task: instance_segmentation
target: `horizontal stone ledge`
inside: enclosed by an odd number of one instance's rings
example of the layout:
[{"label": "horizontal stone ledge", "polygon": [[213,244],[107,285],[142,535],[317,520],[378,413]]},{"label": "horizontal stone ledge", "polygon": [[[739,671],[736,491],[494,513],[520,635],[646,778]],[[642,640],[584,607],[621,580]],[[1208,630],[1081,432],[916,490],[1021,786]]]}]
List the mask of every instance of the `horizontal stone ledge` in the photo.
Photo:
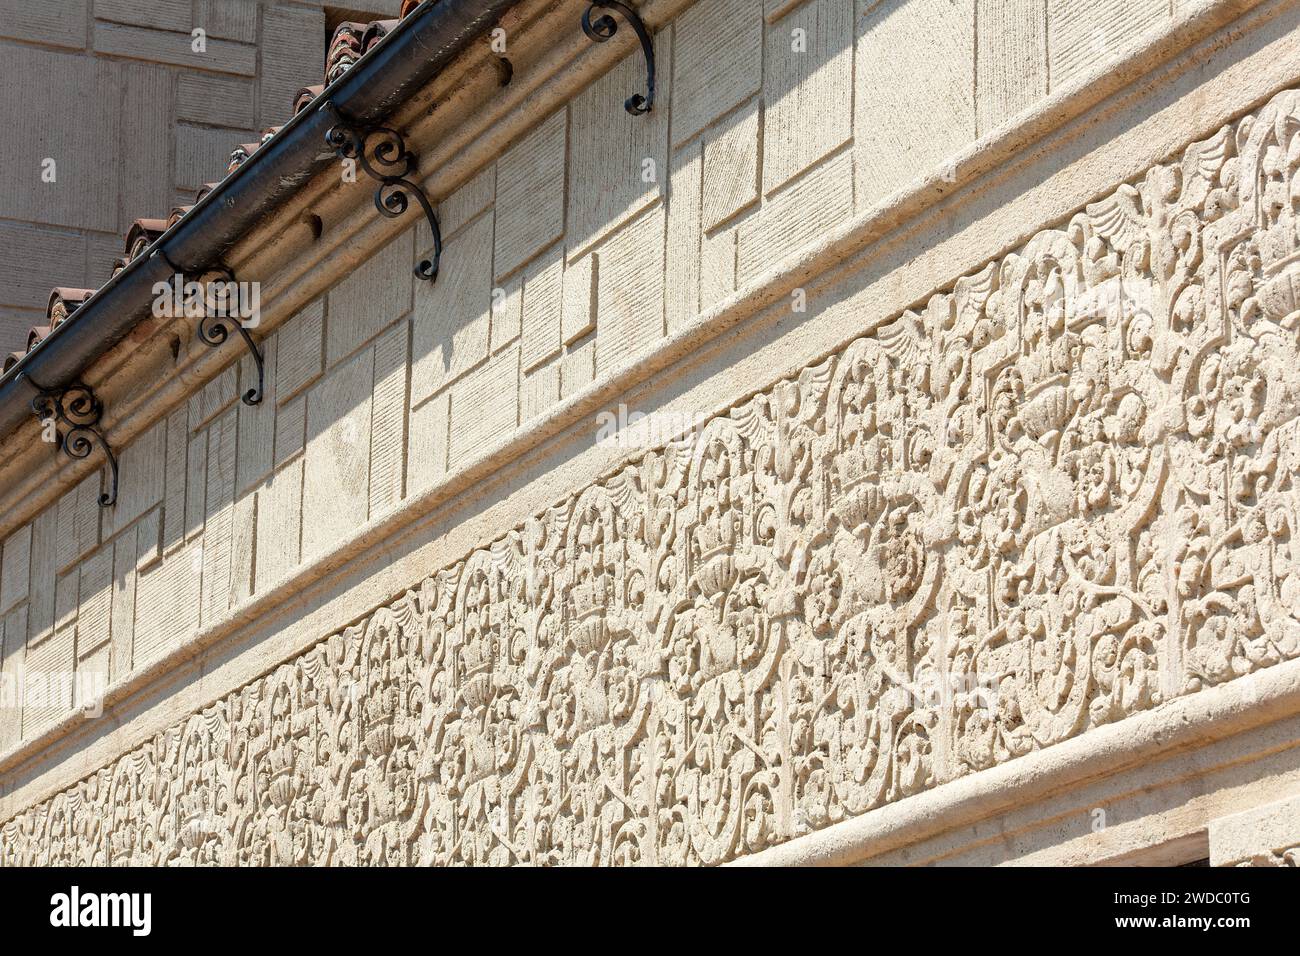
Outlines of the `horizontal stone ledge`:
[{"label": "horizontal stone ledge", "polygon": [[939,785],[935,788],[725,864],[732,866],[833,866],[869,862],[871,858],[1049,797],[1097,777],[1116,773],[1138,764],[1197,748],[1300,713],[1300,660],[1291,660],[1200,692],[1184,696],[989,769]]}]

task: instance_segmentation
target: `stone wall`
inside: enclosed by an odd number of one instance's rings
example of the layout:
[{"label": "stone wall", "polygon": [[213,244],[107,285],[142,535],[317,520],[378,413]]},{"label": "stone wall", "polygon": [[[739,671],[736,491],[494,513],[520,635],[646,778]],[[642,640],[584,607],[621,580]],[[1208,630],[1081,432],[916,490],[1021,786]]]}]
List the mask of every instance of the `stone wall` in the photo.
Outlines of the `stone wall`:
[{"label": "stone wall", "polygon": [[5,844],[14,861],[717,863],[1026,753],[1300,654],[1292,528],[1296,520],[1296,203],[1300,99],[1291,92],[1070,218],[864,339],[645,456],[425,581],[406,595],[9,824]]},{"label": "stone wall", "polygon": [[[611,369],[634,359],[794,251],[970,142],[977,133],[972,3],[937,11],[929,0],[876,5],[827,0],[766,10],[757,0],[718,0],[693,7],[657,36],[662,105],[646,117],[628,116],[620,104],[643,81],[641,57],[629,57],[510,148],[441,206],[445,270],[436,285],[414,281],[404,263],[429,252],[427,228],[402,236],[268,339],[269,399],[260,409],[234,406],[253,367],[229,368],[124,452],[123,502],[99,519],[95,476],[10,538],[5,550],[0,612],[10,614],[4,656],[12,668],[26,646],[28,667],[53,672],[87,667],[116,679],[165,650],[398,502]],[[1046,93],[1048,68],[1041,36],[993,30],[983,49],[1013,45],[1038,66],[1014,76],[1040,75],[1034,96]],[[1056,3],[1059,35],[1079,44],[1097,16]],[[0,722],[0,744],[28,735],[58,712],[53,708]],[[1032,104],[1033,95],[978,102],[986,126]],[[881,84],[872,70],[906,48],[906,85]],[[946,65],[957,72],[920,81],[920,63]],[[211,91],[196,100],[212,110],[238,101]],[[956,38],[917,26],[929,20],[952,28]],[[182,85],[219,81],[188,73]],[[139,541],[123,534],[140,518]],[[1148,18],[1169,13],[1161,0]]]},{"label": "stone wall", "polygon": [[[124,236],[136,218],[166,219],[173,206],[192,203],[198,186],[221,179],[234,146],[259,139],[262,129],[287,122],[299,87],[320,81],[327,37],[326,8],[320,0],[67,0],[46,4],[7,0],[0,4],[0,80],[7,92],[0,106],[0,249],[0,354],[25,350],[28,327],[43,324],[51,287],[97,287],[108,279],[114,259],[124,254]],[[394,16],[400,0],[346,0],[338,6]],[[206,30],[206,52],[193,51],[191,30]],[[55,160],[55,183],[42,179],[45,159]]]},{"label": "stone wall", "polygon": [[[425,578],[382,607],[353,606],[350,624],[166,728],[5,824],[5,861],[721,863],[991,768],[1143,711],[1294,658],[1300,650],[1291,549],[1295,413],[1296,96],[1286,93],[1127,182],[882,324],[788,378],[733,382],[730,410],[658,440],[630,439],[621,465]],[[795,7],[706,0],[657,33],[662,100],[650,116],[628,117],[621,104],[645,79],[636,53],[525,134],[439,207],[447,246],[437,284],[410,278],[430,239],[422,227],[404,233],[266,339],[268,396],[256,409],[237,404],[252,365],[231,365],[124,450],[119,505],[101,512],[97,473],[6,539],[0,561],[4,673],[84,671],[122,682],[224,621],[481,454],[727,300],[763,281],[772,265],[927,172],[1070,76],[1068,27],[1094,40],[1134,5],[1035,4],[1003,30],[971,15],[967,32],[916,29],[934,5],[815,1]],[[955,76],[912,77],[909,109],[871,69],[916,43]],[[72,701],[2,713],[0,751],[41,735]]]}]

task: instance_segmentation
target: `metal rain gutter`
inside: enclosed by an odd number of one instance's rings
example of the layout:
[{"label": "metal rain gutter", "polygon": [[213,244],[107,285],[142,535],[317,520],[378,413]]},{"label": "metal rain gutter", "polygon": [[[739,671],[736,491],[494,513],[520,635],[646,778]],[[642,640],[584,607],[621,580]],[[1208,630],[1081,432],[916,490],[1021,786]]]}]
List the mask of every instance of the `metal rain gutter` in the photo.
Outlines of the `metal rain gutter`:
[{"label": "metal rain gutter", "polygon": [[97,291],[47,337],[0,378],[0,438],[8,435],[33,413],[31,403],[41,389],[63,388],[77,381],[86,368],[128,335],[132,328],[151,315],[155,284],[170,281],[176,270],[196,274],[216,265],[241,236],[276,212],[280,205],[337,157],[324,138],[338,118],[319,109],[321,102],[331,102],[348,121],[359,126],[377,124],[414,95],[492,26],[518,0],[436,0],[422,4],[344,74],[229,175],[145,251]]}]

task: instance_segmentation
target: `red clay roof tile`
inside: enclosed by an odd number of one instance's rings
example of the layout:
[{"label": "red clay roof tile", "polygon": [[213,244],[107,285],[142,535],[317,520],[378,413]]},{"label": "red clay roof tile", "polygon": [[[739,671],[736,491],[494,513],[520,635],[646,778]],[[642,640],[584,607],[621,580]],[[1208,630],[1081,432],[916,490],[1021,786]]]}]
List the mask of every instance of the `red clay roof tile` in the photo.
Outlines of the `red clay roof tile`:
[{"label": "red clay roof tile", "polygon": [[48,304],[46,314],[50,328],[56,327],[65,320],[96,291],[91,289],[57,288],[52,291]]},{"label": "red clay roof tile", "polygon": [[162,219],[137,219],[127,234],[125,246],[125,254],[128,259],[135,259],[167,229],[169,221]]},{"label": "red clay roof tile", "polygon": [[325,87],[322,83],[318,85],[308,86],[300,89],[295,99],[294,110],[295,115],[301,112],[318,96],[322,93]]}]

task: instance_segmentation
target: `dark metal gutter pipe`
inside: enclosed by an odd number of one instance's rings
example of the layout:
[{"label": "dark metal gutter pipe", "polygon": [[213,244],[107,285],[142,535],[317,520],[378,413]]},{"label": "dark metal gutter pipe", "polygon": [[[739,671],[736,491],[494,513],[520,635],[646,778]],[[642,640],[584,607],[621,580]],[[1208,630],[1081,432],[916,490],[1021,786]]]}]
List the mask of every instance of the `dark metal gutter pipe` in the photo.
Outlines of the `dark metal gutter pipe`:
[{"label": "dark metal gutter pipe", "polygon": [[264,220],[335,157],[324,138],[336,119],[318,107],[329,100],[348,121],[359,126],[379,123],[424,86],[477,39],[485,34],[517,0],[435,0],[422,4],[303,111],[299,113],[140,256],[111,279],[0,379],[0,437],[6,436],[31,415],[37,387],[60,388],[77,381],[87,367],[124,338],[136,324],[151,315],[155,284],[171,280],[175,269],[197,274],[217,264],[236,241]]}]

